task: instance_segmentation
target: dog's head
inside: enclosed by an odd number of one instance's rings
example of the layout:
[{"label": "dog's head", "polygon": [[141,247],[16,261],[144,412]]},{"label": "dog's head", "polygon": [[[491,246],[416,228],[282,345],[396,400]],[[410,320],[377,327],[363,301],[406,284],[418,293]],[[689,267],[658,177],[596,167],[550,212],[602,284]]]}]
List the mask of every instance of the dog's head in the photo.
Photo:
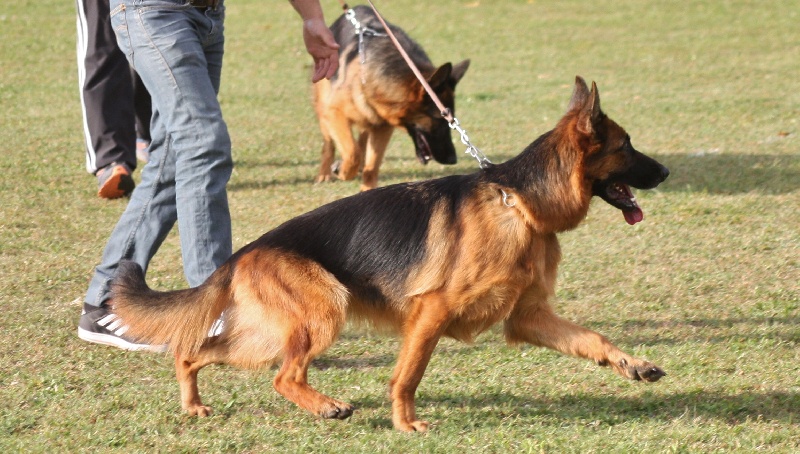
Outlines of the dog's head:
[{"label": "dog's head", "polygon": [[643,214],[630,188],[645,189],[655,188],[669,176],[669,170],[658,162],[634,149],[629,136],[625,130],[604,114],[601,109],[598,91],[594,81],[590,90],[582,78],[576,77],[575,87],[568,111],[576,114],[575,128],[581,148],[585,151],[584,162],[584,176],[591,185],[592,193],[623,212],[626,221],[631,225],[643,220]]},{"label": "dog's head", "polygon": [[[457,160],[456,152],[451,138],[450,127],[433,101],[423,90],[422,95],[422,100],[418,108],[410,112],[404,119],[404,126],[414,142],[418,160],[424,164],[433,159],[442,164],[455,164]],[[437,68],[427,80],[429,84],[441,101],[451,112],[455,113],[454,101],[455,97],[455,88],[469,67],[470,61],[465,60],[454,66],[448,62]]]}]

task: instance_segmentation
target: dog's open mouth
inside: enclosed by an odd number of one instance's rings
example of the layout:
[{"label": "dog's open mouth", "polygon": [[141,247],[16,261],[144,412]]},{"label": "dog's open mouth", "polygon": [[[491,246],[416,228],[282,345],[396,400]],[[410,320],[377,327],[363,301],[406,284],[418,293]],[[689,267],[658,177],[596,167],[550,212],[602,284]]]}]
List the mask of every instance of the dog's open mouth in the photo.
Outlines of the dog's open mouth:
[{"label": "dog's open mouth", "polygon": [[621,210],[627,223],[633,225],[642,221],[644,217],[643,212],[639,206],[629,186],[620,182],[616,182],[607,185],[598,195],[610,204]]},{"label": "dog's open mouth", "polygon": [[433,157],[431,149],[429,144],[423,133],[415,128],[413,131],[414,133],[414,139],[417,158],[421,164],[426,165]]}]

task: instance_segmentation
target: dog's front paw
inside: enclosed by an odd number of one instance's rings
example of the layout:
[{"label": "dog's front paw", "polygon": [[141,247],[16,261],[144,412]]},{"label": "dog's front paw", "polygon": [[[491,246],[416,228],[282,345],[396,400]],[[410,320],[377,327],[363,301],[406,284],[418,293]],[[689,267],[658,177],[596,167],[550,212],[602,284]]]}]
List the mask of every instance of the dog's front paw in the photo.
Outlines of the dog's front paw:
[{"label": "dog's front paw", "polygon": [[641,367],[636,367],[636,372],[637,380],[642,380],[648,382],[654,382],[658,381],[661,377],[666,376],[666,372],[652,363],[647,363]]},{"label": "dog's front paw", "polygon": [[327,419],[338,419],[342,420],[348,418],[353,414],[355,407],[349,404],[342,402],[337,401],[333,401],[330,405],[328,405],[319,412],[320,417]]},{"label": "dog's front paw", "polygon": [[651,382],[655,382],[667,374],[664,371],[653,363],[645,361],[637,360],[630,362],[625,359],[621,359],[618,364],[618,370],[620,373],[628,378],[639,381]]},{"label": "dog's front paw", "polygon": [[186,413],[191,416],[203,417],[207,417],[211,415],[212,411],[211,407],[197,404],[198,405],[190,405],[185,408]]}]

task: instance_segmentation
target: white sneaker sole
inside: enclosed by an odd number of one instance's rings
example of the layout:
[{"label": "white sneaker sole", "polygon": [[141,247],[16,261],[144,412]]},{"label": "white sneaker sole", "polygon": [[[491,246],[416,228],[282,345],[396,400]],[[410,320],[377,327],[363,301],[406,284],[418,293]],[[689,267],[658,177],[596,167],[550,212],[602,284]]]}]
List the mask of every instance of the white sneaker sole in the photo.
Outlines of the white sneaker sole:
[{"label": "white sneaker sole", "polygon": [[133,351],[147,351],[159,353],[167,352],[167,345],[160,345],[138,344],[129,342],[119,337],[107,334],[97,333],[87,331],[79,327],[78,330],[78,337],[83,340],[89,342],[116,347],[124,350]]}]

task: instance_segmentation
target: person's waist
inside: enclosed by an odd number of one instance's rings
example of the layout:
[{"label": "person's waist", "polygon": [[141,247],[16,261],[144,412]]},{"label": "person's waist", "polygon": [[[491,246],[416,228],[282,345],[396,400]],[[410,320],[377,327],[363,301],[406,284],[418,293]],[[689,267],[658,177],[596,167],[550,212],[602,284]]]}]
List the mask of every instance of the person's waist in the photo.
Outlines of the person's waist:
[{"label": "person's waist", "polygon": [[188,0],[189,4],[196,8],[205,9],[205,8],[216,9],[222,2],[222,0]]}]

